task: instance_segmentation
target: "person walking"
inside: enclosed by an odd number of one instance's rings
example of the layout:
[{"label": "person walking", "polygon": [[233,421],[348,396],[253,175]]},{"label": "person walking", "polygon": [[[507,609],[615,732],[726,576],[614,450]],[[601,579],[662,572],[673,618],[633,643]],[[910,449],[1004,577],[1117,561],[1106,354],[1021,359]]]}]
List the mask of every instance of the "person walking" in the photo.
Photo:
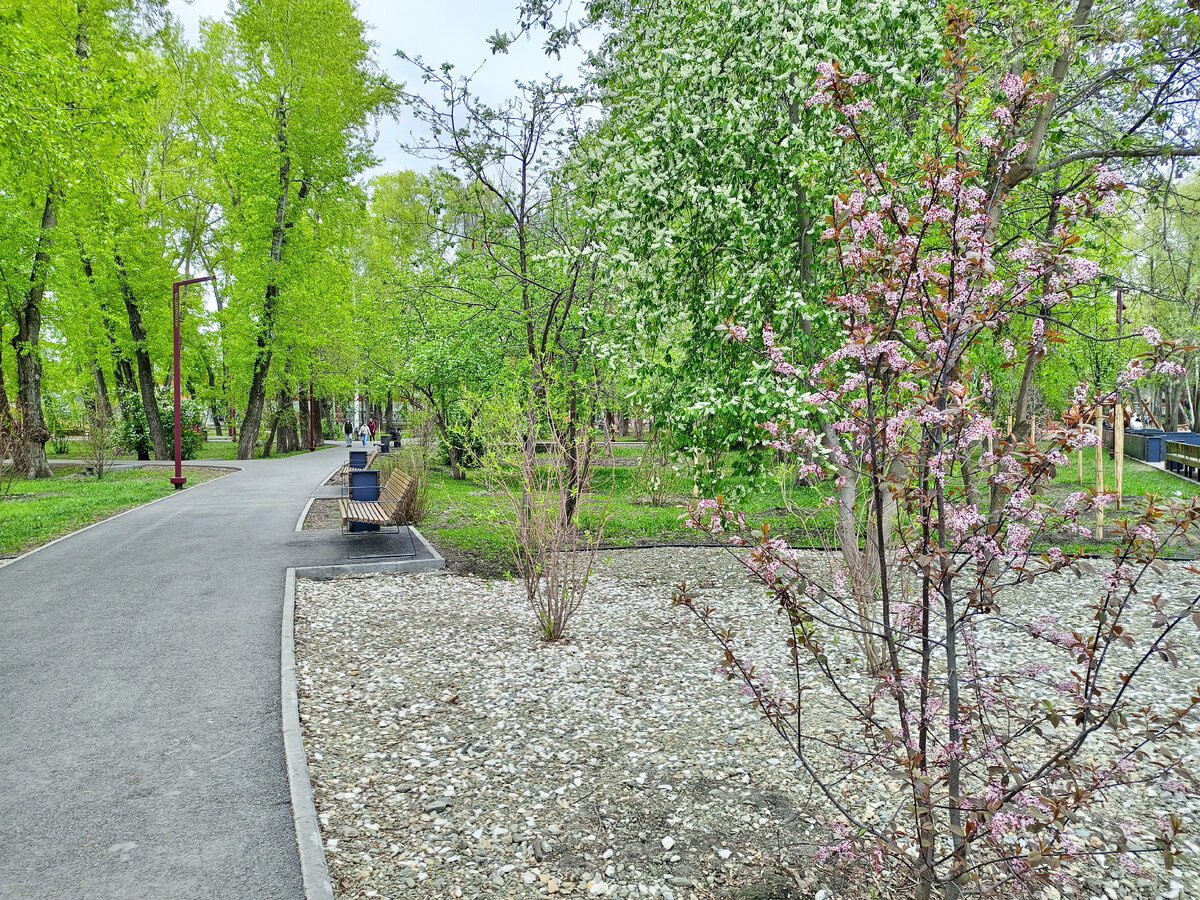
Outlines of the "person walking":
[{"label": "person walking", "polygon": [[370,433],[371,440],[374,442],[377,429],[377,424],[375,419],[372,417],[368,419],[368,426]]},{"label": "person walking", "polygon": [[352,446],[352,444],[354,429],[349,419],[346,419],[344,423],[344,428],[343,428],[346,440],[346,446],[348,447]]},{"label": "person walking", "polygon": [[360,431],[362,442],[364,448],[368,446],[368,440],[371,434],[368,424],[364,422],[361,426]]}]

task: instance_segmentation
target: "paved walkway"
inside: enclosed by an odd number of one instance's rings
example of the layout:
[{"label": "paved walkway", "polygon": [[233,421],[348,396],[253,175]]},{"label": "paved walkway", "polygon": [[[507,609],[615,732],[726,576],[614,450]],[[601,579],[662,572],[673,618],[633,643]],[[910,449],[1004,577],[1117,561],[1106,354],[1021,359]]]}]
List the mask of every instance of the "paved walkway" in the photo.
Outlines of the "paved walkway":
[{"label": "paved walkway", "polygon": [[245,462],[246,469],[101,524],[0,569],[0,898],[188,899],[299,898],[303,896],[281,736],[279,679],[280,627],[286,566],[341,563],[347,539],[336,533],[294,533],[293,528],[309,497],[330,471],[344,460],[344,452],[333,449],[283,459]]}]

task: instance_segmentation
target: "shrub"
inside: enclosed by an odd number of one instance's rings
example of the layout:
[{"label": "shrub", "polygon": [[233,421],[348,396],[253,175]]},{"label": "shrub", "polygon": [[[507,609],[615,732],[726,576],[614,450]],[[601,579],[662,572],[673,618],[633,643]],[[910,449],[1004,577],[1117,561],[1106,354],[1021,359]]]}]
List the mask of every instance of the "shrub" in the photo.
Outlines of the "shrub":
[{"label": "shrub", "polygon": [[85,458],[94,470],[97,480],[103,478],[116,455],[118,447],[117,432],[117,424],[113,417],[105,412],[97,403],[89,408],[87,415],[88,432],[83,442]]},{"label": "shrub", "polygon": [[381,483],[386,480],[393,471],[400,470],[415,480],[415,488],[408,496],[407,504],[403,512],[402,521],[409,525],[417,525],[425,519],[428,505],[429,484],[427,475],[428,469],[428,459],[426,453],[420,448],[415,447],[375,457],[375,466],[380,472]]},{"label": "shrub", "polygon": [[[153,454],[153,448],[143,405],[138,394],[126,397],[122,405],[126,412],[116,427],[116,439],[119,447],[141,458]],[[205,411],[201,403],[185,397],[181,404],[182,420],[181,441],[181,457],[189,461],[196,458],[205,441],[204,432]],[[161,393],[158,398],[159,413],[167,438],[169,453],[173,445],[174,413],[173,397]]]}]

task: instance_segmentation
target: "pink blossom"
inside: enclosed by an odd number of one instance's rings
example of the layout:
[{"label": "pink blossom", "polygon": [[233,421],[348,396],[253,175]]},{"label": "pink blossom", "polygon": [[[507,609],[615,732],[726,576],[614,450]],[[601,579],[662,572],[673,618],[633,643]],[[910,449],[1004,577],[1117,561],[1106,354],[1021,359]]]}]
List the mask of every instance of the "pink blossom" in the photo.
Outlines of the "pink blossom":
[{"label": "pink blossom", "polygon": [[1089,281],[1097,277],[1101,273],[1100,265],[1096,262],[1083,256],[1075,256],[1070,259],[1071,273],[1073,278],[1077,283],[1081,283]]},{"label": "pink blossom", "polygon": [[1024,79],[1012,73],[1005,73],[1000,80],[999,86],[1001,90],[1005,95],[1010,103],[1015,103],[1023,97],[1026,91],[1026,83]]},{"label": "pink blossom", "polygon": [[1187,369],[1180,363],[1168,360],[1163,360],[1156,363],[1153,369],[1153,373],[1182,378],[1187,376]]}]

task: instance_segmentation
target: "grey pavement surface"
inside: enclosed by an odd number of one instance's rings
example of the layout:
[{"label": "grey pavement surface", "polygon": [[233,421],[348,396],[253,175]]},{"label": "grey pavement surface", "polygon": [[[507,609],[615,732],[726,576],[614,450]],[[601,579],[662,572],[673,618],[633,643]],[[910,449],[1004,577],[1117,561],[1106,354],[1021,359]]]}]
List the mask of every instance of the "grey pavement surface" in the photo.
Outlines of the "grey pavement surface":
[{"label": "grey pavement surface", "polygon": [[[280,631],[286,567],[342,564],[364,544],[335,532],[293,532],[297,518],[326,475],[345,460],[344,450],[330,448],[313,454],[243,463],[246,469],[189,489],[86,530],[0,568],[0,898],[171,898],[299,898],[303,896],[281,734],[280,687]],[[407,552],[412,544],[404,534],[370,536],[376,552]]]}]

